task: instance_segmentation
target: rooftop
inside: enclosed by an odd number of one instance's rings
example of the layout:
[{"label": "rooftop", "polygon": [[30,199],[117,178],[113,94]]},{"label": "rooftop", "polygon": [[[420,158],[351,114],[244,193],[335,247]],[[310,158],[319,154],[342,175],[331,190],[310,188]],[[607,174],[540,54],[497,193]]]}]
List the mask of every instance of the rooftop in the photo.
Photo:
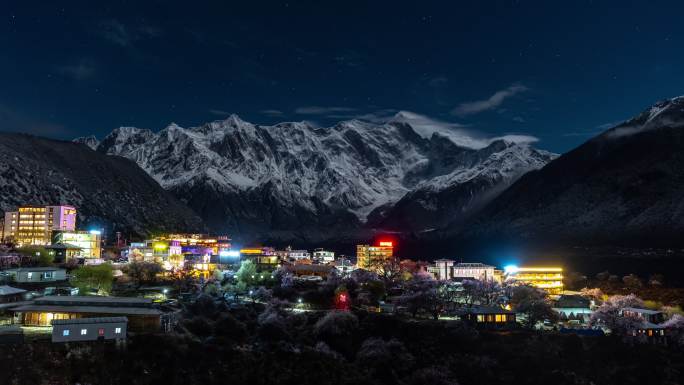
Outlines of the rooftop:
[{"label": "rooftop", "polygon": [[469,314],[467,313],[474,314],[515,314],[515,312],[498,307],[494,306],[478,306],[474,307],[461,309],[461,314]]},{"label": "rooftop", "polygon": [[6,285],[2,285],[1,287],[0,285],[0,296],[5,295],[9,295],[25,293],[27,291],[22,289],[11,287]]},{"label": "rooftop", "polygon": [[59,304],[57,303],[72,304],[86,303],[107,304],[122,304],[133,305],[137,304],[142,305],[147,305],[152,303],[152,299],[147,298],[127,297],[101,296],[46,296],[44,297],[38,298],[34,301],[38,305],[52,303]]},{"label": "rooftop", "polygon": [[10,310],[14,312],[41,312],[64,313],[77,313],[96,314],[119,315],[130,315],[153,316],[158,316],[162,314],[161,311],[152,308],[130,307],[100,306],[70,306],[48,305],[41,305],[35,304],[33,305],[29,305],[19,306]]},{"label": "rooftop", "polygon": [[72,244],[66,243],[58,243],[48,246],[46,246],[46,249],[60,250],[64,249],[81,250],[82,250],[82,248],[78,246]]},{"label": "rooftop", "polygon": [[631,307],[627,307],[622,309],[623,311],[627,311],[635,313],[646,314],[653,315],[663,313],[660,311],[648,309],[636,308]]},{"label": "rooftop", "polygon": [[454,268],[481,268],[479,269],[486,268],[494,268],[494,266],[488,265],[481,263],[459,263],[455,265],[454,264]]},{"label": "rooftop", "polygon": [[128,322],[128,318],[121,316],[117,317],[92,317],[84,318],[62,319],[56,319],[51,321],[52,325],[61,325],[80,324],[103,323],[115,323]]},{"label": "rooftop", "polygon": [[22,267],[20,268],[14,268],[5,270],[5,271],[10,272],[17,272],[15,273],[24,272],[37,272],[54,271],[65,270],[65,269],[54,267]]}]

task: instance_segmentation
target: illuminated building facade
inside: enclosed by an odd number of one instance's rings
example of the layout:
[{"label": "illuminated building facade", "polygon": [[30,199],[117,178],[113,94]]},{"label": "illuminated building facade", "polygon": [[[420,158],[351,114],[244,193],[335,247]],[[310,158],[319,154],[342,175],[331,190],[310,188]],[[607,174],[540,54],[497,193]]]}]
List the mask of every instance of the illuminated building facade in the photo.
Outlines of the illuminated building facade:
[{"label": "illuminated building facade", "polygon": [[18,211],[5,213],[4,234],[4,238],[14,240],[18,246],[35,245],[48,245],[51,241],[52,231],[58,230],[71,231],[75,230],[76,218],[76,209],[71,206],[23,206],[18,208]]},{"label": "illuminated building facade", "polygon": [[458,263],[452,267],[452,278],[468,278],[475,279],[481,281],[491,281],[495,280],[495,268],[496,267],[480,263]]},{"label": "illuminated building facade", "polygon": [[280,259],[276,252],[273,248],[269,247],[253,247],[251,248],[244,248],[240,250],[240,254],[242,257],[252,261],[256,264],[258,268],[263,269],[274,269],[278,267]]},{"label": "illuminated building facade", "polygon": [[514,283],[530,285],[544,290],[553,295],[558,295],[563,293],[563,269],[560,267],[527,267],[505,266],[506,281]]},{"label": "illuminated building facade", "polygon": [[101,257],[101,232],[97,230],[85,231],[67,231],[59,230],[53,232],[52,238],[52,242],[55,246],[56,244],[73,245],[80,249],[76,254],[72,255],[72,257],[92,259],[97,259]]},{"label": "illuminated building facade", "polygon": [[289,261],[291,262],[303,260],[307,260],[311,258],[311,254],[306,250],[294,250],[290,247],[288,247],[284,250],[276,251],[276,255],[283,261]]},{"label": "illuminated building facade", "polygon": [[385,263],[391,261],[394,257],[393,252],[394,250],[393,243],[389,241],[380,241],[377,245],[373,246],[367,244],[357,245],[357,264],[358,268],[370,270],[378,269],[380,267]]},{"label": "illuminated building facade", "polygon": [[315,249],[313,253],[313,260],[323,263],[329,263],[335,261],[335,254],[333,251],[329,251],[322,249],[318,248],[320,249]]}]

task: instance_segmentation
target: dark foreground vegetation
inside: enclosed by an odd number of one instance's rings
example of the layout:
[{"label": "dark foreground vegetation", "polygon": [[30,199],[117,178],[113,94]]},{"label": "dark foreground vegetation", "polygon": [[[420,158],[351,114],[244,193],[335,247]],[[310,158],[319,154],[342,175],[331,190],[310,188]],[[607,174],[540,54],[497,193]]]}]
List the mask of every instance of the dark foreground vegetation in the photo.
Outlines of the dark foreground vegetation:
[{"label": "dark foreground vegetation", "polygon": [[187,310],[186,318],[172,334],[132,336],[124,347],[112,343],[54,344],[47,342],[0,346],[0,382],[11,384],[372,384],[619,384],[678,384],[684,382],[684,355],[677,343],[660,344],[644,343],[613,337],[582,337],[530,331],[492,332],[477,331],[458,321],[413,320],[371,313],[331,312],[293,312],[273,303],[265,306],[258,303],[229,311],[205,298]]}]

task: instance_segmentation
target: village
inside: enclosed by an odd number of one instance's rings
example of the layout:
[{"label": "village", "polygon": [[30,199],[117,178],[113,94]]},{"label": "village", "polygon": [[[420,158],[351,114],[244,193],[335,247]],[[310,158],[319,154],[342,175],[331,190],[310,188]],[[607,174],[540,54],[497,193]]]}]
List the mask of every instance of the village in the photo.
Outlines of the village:
[{"label": "village", "polygon": [[[0,258],[0,342],[12,343],[44,339],[60,342],[109,340],[124,341],[130,333],[172,333],[182,329],[192,329],[193,319],[187,319],[187,309],[200,301],[221,304],[226,312],[251,306],[274,307],[292,312],[371,312],[406,318],[460,322],[478,330],[497,331],[531,330],[598,337],[610,334],[658,344],[680,338],[684,320],[680,304],[641,299],[635,294],[641,287],[660,288],[664,277],[655,276],[644,282],[634,274],[620,278],[604,273],[590,280],[575,273],[565,273],[562,266],[505,266],[501,268],[477,262],[458,262],[453,259],[440,259],[431,263],[395,258],[393,240],[382,239],[373,244],[359,244],[355,256],[343,256],[326,249],[298,250],[289,247],[283,250],[265,246],[234,248],[229,237],[197,234],[164,234],[139,242],[104,244],[100,230],[76,230],[76,208],[69,206],[24,206],[5,214],[3,237],[5,245]],[[582,285],[597,282],[599,287]]]}]

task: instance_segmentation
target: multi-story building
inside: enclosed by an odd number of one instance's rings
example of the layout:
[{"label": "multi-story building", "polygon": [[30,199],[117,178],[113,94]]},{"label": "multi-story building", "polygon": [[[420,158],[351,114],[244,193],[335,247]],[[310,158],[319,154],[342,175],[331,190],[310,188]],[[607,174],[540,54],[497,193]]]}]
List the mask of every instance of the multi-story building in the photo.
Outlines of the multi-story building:
[{"label": "multi-story building", "polygon": [[282,261],[293,262],[310,259],[311,255],[307,250],[294,250],[290,247],[288,247],[284,250],[280,250],[276,251],[276,254]]},{"label": "multi-story building", "polygon": [[496,267],[480,263],[458,263],[452,267],[452,277],[457,279],[462,278],[468,278],[475,279],[481,281],[491,281],[495,280],[495,268]]},{"label": "multi-story building", "polygon": [[328,251],[321,248],[317,249],[315,249],[313,253],[313,259],[321,263],[329,263],[335,261],[335,253],[332,251]]},{"label": "multi-story building", "polygon": [[18,208],[18,211],[5,213],[4,238],[13,240],[18,246],[35,245],[47,245],[51,243],[52,232],[57,230],[72,231],[75,229],[76,219],[76,209],[72,206],[64,206],[23,206]]},{"label": "multi-story building", "polygon": [[563,269],[560,267],[520,267],[511,265],[505,267],[506,281],[514,283],[530,285],[544,290],[553,295],[563,294]]},{"label": "multi-story building", "polygon": [[455,262],[449,259],[440,259],[435,261],[434,267],[428,270],[436,279],[441,280],[448,280],[453,277],[452,270],[453,266]]},{"label": "multi-story building", "polygon": [[269,270],[277,268],[279,264],[279,258],[275,250],[271,247],[253,247],[251,248],[244,248],[240,250],[240,255],[244,258],[252,261],[256,264],[259,269],[264,269]]},{"label": "multi-story building", "polygon": [[373,270],[380,268],[384,263],[389,262],[394,258],[393,251],[393,243],[389,241],[382,241],[373,246],[367,244],[357,245],[357,266],[362,269]]},{"label": "multi-story building", "polygon": [[496,280],[495,267],[481,263],[457,263],[453,260],[447,259],[440,259],[435,261],[434,265],[430,266],[428,270],[437,280],[448,280],[455,279],[459,280],[466,279],[474,279],[482,281],[491,281]]},{"label": "multi-story building", "polygon": [[97,259],[101,257],[101,232],[97,230],[85,231],[70,231],[59,230],[53,231],[52,240],[53,246],[58,244],[75,246],[80,250],[72,257],[92,259]]}]

